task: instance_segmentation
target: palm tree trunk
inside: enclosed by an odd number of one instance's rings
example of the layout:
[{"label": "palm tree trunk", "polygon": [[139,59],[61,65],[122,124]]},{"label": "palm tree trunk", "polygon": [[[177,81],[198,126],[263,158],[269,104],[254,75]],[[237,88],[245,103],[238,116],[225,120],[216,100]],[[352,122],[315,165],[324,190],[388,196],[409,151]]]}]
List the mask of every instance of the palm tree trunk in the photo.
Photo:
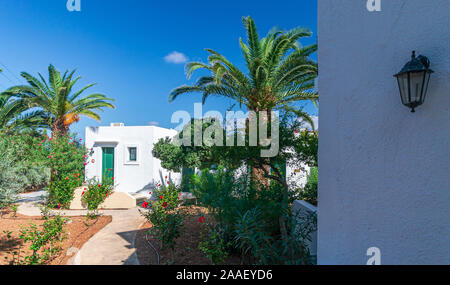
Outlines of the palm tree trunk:
[{"label": "palm tree trunk", "polygon": [[[253,166],[251,170],[252,172],[252,180],[267,188],[270,184],[270,180],[265,176],[265,172],[270,173],[270,167],[268,163],[264,165],[263,164],[263,169],[256,167]],[[269,122],[271,122],[271,111],[273,110],[264,110],[269,114],[265,117],[261,118],[259,115],[259,111],[257,108],[254,112],[258,115],[257,116],[256,118],[248,118],[247,121],[247,128],[249,128],[249,119],[256,120],[264,120],[264,122],[265,126],[269,126]],[[258,147],[262,147],[263,144],[262,139],[264,139],[259,137],[257,138],[258,142]],[[269,134],[267,138],[270,142],[271,138],[270,135]],[[257,132],[259,135],[259,124],[258,127],[258,132]],[[269,159],[264,159],[267,160]]]},{"label": "palm tree trunk", "polygon": [[65,124],[65,120],[63,116],[62,118],[58,118],[53,122],[51,126],[52,136],[64,136],[68,133],[69,129],[68,128]]}]

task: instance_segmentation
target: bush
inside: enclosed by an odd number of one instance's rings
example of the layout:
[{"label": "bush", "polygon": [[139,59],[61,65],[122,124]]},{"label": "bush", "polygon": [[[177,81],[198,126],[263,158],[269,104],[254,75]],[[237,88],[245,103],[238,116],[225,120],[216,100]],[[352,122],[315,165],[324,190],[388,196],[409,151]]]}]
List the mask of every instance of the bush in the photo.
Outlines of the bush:
[{"label": "bush", "polygon": [[307,177],[307,181],[305,187],[300,192],[300,199],[301,199],[313,205],[317,206],[318,202],[318,171],[317,167],[314,167],[310,169],[310,173]]},{"label": "bush", "polygon": [[236,217],[255,207],[259,207],[262,211],[263,219],[267,221],[265,225],[267,230],[272,233],[277,233],[278,227],[278,218],[284,210],[281,208],[282,194],[282,190],[280,185],[273,185],[269,187],[264,187],[251,181],[250,175],[242,175],[236,178],[234,172],[228,171],[222,167],[218,167],[218,169],[213,173],[208,170],[202,171],[199,175],[195,175],[192,184],[192,192],[198,199],[201,204],[209,209],[218,223],[225,229],[225,234],[228,242],[232,237],[233,226],[235,223]]},{"label": "bush", "polygon": [[237,218],[234,242],[235,246],[241,251],[244,256],[246,254],[251,256],[251,263],[262,265],[271,265],[275,264],[284,265],[309,265],[314,264],[314,260],[310,254],[307,244],[310,239],[310,234],[317,229],[317,220],[315,215],[300,218],[291,216],[287,216],[288,234],[287,238],[275,238],[264,230],[264,221],[262,218],[262,211],[258,208],[253,208]]},{"label": "bush", "polygon": [[21,133],[10,135],[4,133],[0,133],[0,154],[1,158],[0,165],[1,172],[0,173],[0,207],[4,207],[13,200],[14,195],[29,190],[33,190],[46,185],[49,179],[50,173],[48,168],[34,161],[40,161],[40,157],[36,157],[37,143],[41,134],[35,133]]},{"label": "bush", "polygon": [[[172,249],[172,254],[176,244],[176,240],[181,234],[181,228],[183,225],[184,218],[179,208],[178,207],[180,203],[180,191],[176,186],[169,183],[168,186],[161,187],[160,189],[156,191],[159,196],[157,200],[151,202],[151,210],[140,213],[152,224],[151,232],[160,243],[161,248],[168,248]],[[148,207],[148,203],[144,203],[144,207]]]},{"label": "bush", "polygon": [[103,203],[108,196],[112,194],[114,187],[113,178],[108,178],[110,177],[104,176],[102,183],[95,178],[88,181],[88,185],[82,194],[82,202],[85,207],[90,211],[94,211],[98,209],[99,205]]},{"label": "bush", "polygon": [[[202,251],[210,261],[212,265],[216,265],[220,264],[224,262],[228,256],[227,248],[230,247],[231,243],[226,243],[223,237],[223,232],[219,231],[221,230],[210,226],[208,229],[205,240],[199,243],[198,247],[200,251]],[[202,232],[202,239],[204,238],[204,234]]]},{"label": "bush", "polygon": [[[216,239],[215,246],[207,240],[202,245],[203,251],[212,258],[213,254],[219,255],[223,250],[220,239],[223,239],[224,244],[231,244],[230,249],[241,254],[241,258],[252,264],[310,264],[310,257],[306,245],[306,239],[293,231],[299,231],[298,226],[302,229],[307,229],[306,225],[300,225],[290,214],[290,208],[283,208],[283,189],[279,183],[265,187],[254,182],[248,173],[235,178],[234,172],[228,171],[220,166],[216,172],[206,171],[194,177],[192,190],[203,206],[208,207],[217,222],[217,228],[220,233],[220,238],[213,231],[209,239]],[[280,220],[282,216],[286,222],[287,236],[283,237],[280,232]]]},{"label": "bush", "polygon": [[[158,189],[157,187],[153,192],[152,196],[156,196],[160,199],[157,200],[159,204],[164,205],[166,210],[173,210],[177,208],[180,204],[181,189],[174,184],[169,181],[164,182],[166,183],[163,182],[158,185]],[[166,175],[165,179],[167,180],[168,178]]]},{"label": "bush", "polygon": [[20,174],[20,168],[14,165],[10,152],[2,152],[0,154],[2,158],[0,160],[0,209],[7,207],[15,201],[17,193],[21,191],[25,184],[26,180]]},{"label": "bush", "polygon": [[84,180],[84,168],[87,164],[86,160],[88,155],[87,149],[75,137],[68,134],[60,137],[57,133],[53,138],[47,136],[37,145],[40,146],[39,153],[44,156],[42,164],[45,165],[51,169],[51,176],[49,186],[49,190],[48,203],[50,207],[68,208],[73,198],[74,190],[82,185]]},{"label": "bush", "polygon": [[24,260],[20,262],[21,264],[34,265],[42,264],[49,260],[60,251],[59,243],[64,239],[63,227],[66,221],[66,219],[59,215],[50,215],[48,209],[41,210],[44,221],[42,228],[38,228],[34,223],[30,223],[30,226],[22,229],[19,238],[23,240],[25,244],[30,242],[30,248],[32,251],[31,255],[24,257]]}]

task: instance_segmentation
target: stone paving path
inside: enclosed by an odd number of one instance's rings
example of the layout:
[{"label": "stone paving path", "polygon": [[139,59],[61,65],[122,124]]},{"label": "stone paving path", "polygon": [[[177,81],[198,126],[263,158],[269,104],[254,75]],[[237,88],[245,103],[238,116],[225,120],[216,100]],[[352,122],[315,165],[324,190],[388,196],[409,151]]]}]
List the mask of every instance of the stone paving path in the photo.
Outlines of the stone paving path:
[{"label": "stone paving path", "polygon": [[[139,261],[137,257],[134,242],[137,232],[145,220],[139,213],[138,208],[127,210],[101,210],[100,214],[112,216],[112,222],[106,226],[96,234],[78,250],[74,249],[77,254],[69,261],[69,264],[76,265],[139,265]],[[21,203],[18,208],[18,213],[29,216],[40,216],[40,208],[35,204],[44,198],[38,194],[34,194],[31,196],[25,196],[31,194],[23,194],[20,198]],[[74,211],[63,210],[65,211],[59,211],[62,215],[69,216],[86,216],[86,210]]]}]

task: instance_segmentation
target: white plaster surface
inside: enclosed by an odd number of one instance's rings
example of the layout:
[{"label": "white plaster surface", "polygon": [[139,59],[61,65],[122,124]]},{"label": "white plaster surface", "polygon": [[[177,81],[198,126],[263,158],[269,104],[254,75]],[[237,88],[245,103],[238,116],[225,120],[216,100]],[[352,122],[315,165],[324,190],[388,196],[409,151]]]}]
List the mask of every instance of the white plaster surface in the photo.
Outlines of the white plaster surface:
[{"label": "white plaster surface", "polygon": [[[320,105],[318,245],[318,264],[365,264],[369,258],[366,254],[368,247],[378,247],[381,251],[381,264],[450,264],[450,147],[450,2],[446,0],[382,0],[382,11],[369,13],[366,8],[366,1],[342,0],[319,0],[318,5],[318,46]],[[397,84],[393,74],[397,73],[409,59],[413,49],[429,58],[434,71],[425,103],[413,114],[401,103]]]},{"label": "white plaster surface", "polygon": [[[317,207],[314,206],[305,201],[299,200],[297,200],[293,202],[292,209],[293,215],[298,217],[297,218],[299,219],[299,223],[305,222],[305,219],[311,219],[310,215],[318,214],[317,213]],[[306,241],[308,245],[310,251],[310,255],[317,256],[317,231],[315,231],[310,233],[310,241]]]}]

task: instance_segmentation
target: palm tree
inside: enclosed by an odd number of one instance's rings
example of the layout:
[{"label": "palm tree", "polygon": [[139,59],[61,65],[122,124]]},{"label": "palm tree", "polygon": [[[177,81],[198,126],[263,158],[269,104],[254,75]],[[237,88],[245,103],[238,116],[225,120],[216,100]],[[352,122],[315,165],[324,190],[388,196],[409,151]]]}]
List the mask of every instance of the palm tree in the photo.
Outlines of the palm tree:
[{"label": "palm tree", "polygon": [[256,27],[252,18],[246,17],[243,22],[247,32],[247,45],[240,38],[240,44],[247,66],[247,72],[242,71],[222,55],[211,49],[205,49],[211,54],[208,58],[208,63],[198,62],[191,62],[186,65],[186,71],[188,80],[196,69],[208,70],[211,75],[200,77],[196,84],[192,86],[185,85],[175,89],[170,93],[169,101],[175,100],[179,95],[189,93],[203,93],[203,104],[210,95],[217,95],[233,99],[247,107],[251,111],[268,111],[278,109],[292,109],[295,102],[302,100],[312,100],[315,104],[318,97],[317,92],[313,92],[314,80],[317,76],[317,64],[308,57],[318,49],[316,44],[304,47],[300,46],[298,42],[301,38],[311,36],[311,32],[303,28],[295,28],[287,32],[274,29],[269,32],[265,38],[259,39]]},{"label": "palm tree", "polygon": [[39,72],[39,79],[25,72],[21,72],[21,76],[27,81],[28,85],[14,86],[3,92],[0,96],[15,99],[15,104],[25,106],[27,110],[33,110],[42,112],[43,118],[46,118],[45,126],[51,129],[52,133],[56,133],[64,135],[68,132],[70,125],[80,120],[80,116],[86,116],[99,121],[101,116],[97,113],[105,108],[116,108],[109,102],[114,100],[102,94],[95,93],[81,98],[82,92],[96,84],[90,84],[77,91],[72,91],[73,87],[81,77],[73,78],[75,71],[70,72],[66,71],[63,76],[52,64],[48,68],[49,75],[48,83]]},{"label": "palm tree", "polygon": [[0,96],[0,131],[10,132],[21,129],[28,128],[44,128],[48,119],[45,112],[38,110],[34,110],[28,111],[28,108],[20,101],[8,98],[7,96]]},{"label": "palm tree", "polygon": [[[243,22],[247,32],[247,44],[240,39],[240,45],[247,67],[246,72],[242,71],[222,55],[211,49],[205,49],[209,52],[208,63],[198,62],[191,62],[186,65],[186,71],[188,80],[196,70],[206,70],[211,74],[199,78],[194,86],[183,85],[173,90],[169,96],[169,102],[174,101],[180,94],[203,93],[203,103],[212,95],[221,96],[232,99],[238,102],[240,106],[245,105],[249,112],[268,111],[270,116],[272,110],[283,109],[289,112],[293,112],[307,121],[314,127],[312,120],[309,115],[295,107],[295,102],[306,100],[311,100],[315,105],[318,98],[318,93],[313,91],[315,79],[318,73],[317,63],[310,59],[310,55],[317,51],[317,44],[302,47],[299,43],[300,38],[312,36],[308,29],[300,28],[295,28],[289,31],[281,31],[273,28],[264,38],[260,39],[254,21],[251,17],[245,17]],[[256,179],[267,184],[262,171],[255,168],[252,171]]]}]

